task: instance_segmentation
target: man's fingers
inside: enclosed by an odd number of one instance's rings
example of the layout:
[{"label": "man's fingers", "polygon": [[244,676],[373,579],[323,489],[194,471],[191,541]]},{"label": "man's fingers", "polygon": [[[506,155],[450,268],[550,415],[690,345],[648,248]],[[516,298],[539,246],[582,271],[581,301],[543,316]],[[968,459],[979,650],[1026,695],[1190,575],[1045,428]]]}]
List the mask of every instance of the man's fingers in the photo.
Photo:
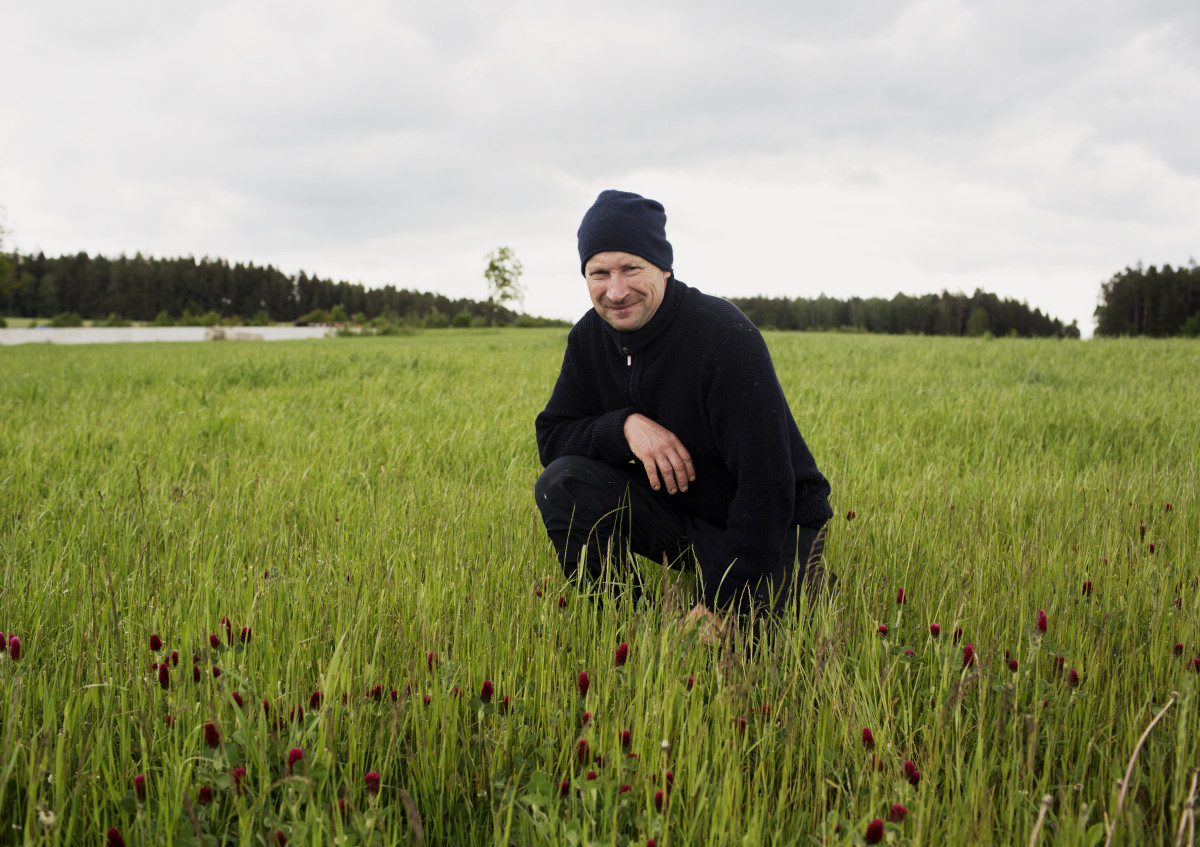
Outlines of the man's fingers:
[{"label": "man's fingers", "polygon": [[643,461],[650,485],[653,490],[658,491],[660,486],[656,463],[652,457]]}]

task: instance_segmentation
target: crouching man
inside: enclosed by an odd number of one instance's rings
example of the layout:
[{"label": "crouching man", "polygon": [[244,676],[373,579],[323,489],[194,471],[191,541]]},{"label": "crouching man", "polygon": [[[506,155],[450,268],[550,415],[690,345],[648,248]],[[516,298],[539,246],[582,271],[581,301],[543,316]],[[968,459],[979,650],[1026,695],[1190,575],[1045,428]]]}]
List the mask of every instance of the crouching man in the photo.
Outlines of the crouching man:
[{"label": "crouching man", "polygon": [[599,578],[608,562],[624,577],[628,550],[655,561],[696,570],[696,595],[690,619],[710,634],[721,632],[730,616],[756,609],[779,613],[790,600],[812,554],[819,559],[823,526],[830,517],[829,488],[794,420],[761,335],[746,316],[728,301],[701,293],[675,278],[663,205],[631,192],[602,191],[578,228],[578,252],[593,307],[571,330],[562,367],[548,404],[536,419],[537,445],[545,469],[535,485],[536,502],[567,577]]}]

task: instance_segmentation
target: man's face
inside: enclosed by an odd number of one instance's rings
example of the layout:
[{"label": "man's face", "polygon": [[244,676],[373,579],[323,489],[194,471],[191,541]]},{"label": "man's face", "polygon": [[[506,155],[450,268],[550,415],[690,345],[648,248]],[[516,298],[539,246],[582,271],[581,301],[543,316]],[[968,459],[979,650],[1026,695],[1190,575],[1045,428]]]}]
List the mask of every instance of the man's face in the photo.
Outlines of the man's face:
[{"label": "man's face", "polygon": [[611,251],[596,254],[586,261],[585,275],[593,305],[600,317],[617,330],[628,332],[640,329],[652,318],[663,300],[667,279],[670,275],[645,259],[629,253]]}]

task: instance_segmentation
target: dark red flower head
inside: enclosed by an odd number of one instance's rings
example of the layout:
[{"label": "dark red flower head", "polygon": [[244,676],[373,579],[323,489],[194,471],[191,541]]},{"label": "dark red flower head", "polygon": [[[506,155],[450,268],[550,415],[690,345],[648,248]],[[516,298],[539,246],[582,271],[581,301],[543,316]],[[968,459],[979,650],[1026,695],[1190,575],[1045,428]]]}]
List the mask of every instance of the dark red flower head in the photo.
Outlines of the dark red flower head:
[{"label": "dark red flower head", "polygon": [[151,634],[149,637],[149,647],[151,651],[156,652],[162,649],[162,638],[157,634]]},{"label": "dark red flower head", "polygon": [[1082,588],[1082,592],[1083,596],[1088,597],[1092,596],[1093,587],[1093,583],[1090,579],[1083,582]]},{"label": "dark red flower head", "polygon": [[146,780],[144,774],[137,774],[133,779],[133,785],[136,797],[140,801],[144,801],[146,798]]},{"label": "dark red flower head", "polygon": [[1150,542],[1148,546],[1149,553],[1153,554],[1155,551],[1155,544],[1154,542]]},{"label": "dark red flower head", "polygon": [[903,586],[898,589],[897,597],[896,601],[898,605],[903,605],[908,603],[908,597]]},{"label": "dark red flower head", "polygon": [[222,672],[219,666],[214,665],[212,668],[212,674],[214,678],[219,678]]},{"label": "dark red flower head", "polygon": [[289,712],[289,718],[294,722],[302,721],[304,718],[304,710],[302,705],[296,705],[291,708]]},{"label": "dark red flower head", "polygon": [[931,637],[937,638],[940,635],[941,629],[940,625],[936,623],[930,623],[929,628],[930,633]]},{"label": "dark red flower head", "polygon": [[626,662],[629,648],[627,643],[623,642],[617,647],[614,658],[614,667],[622,667]]},{"label": "dark red flower head", "polygon": [[588,725],[591,720],[592,716],[591,712],[585,711],[582,716],[581,722],[584,726]]},{"label": "dark red flower head", "polygon": [[194,664],[193,667],[193,673],[192,673],[194,682],[199,683],[201,679],[202,674],[200,668],[198,664]]},{"label": "dark red flower head", "polygon": [[1019,664],[1017,659],[1011,658],[1008,664],[1009,670],[1014,673],[1018,671]]},{"label": "dark red flower head", "polygon": [[582,765],[587,764],[590,760],[590,748],[586,739],[581,738],[577,742],[577,750],[576,752],[578,764]]},{"label": "dark red flower head", "polygon": [[889,820],[895,823],[902,823],[906,817],[908,809],[900,803],[894,803],[889,810]]},{"label": "dark red flower head", "polygon": [[239,708],[244,708],[244,701],[242,696],[236,691],[231,692],[231,696],[234,701]]},{"label": "dark red flower head", "polygon": [[1146,529],[1145,523],[1141,523],[1139,528],[1140,534],[1140,539],[1144,540]]},{"label": "dark red flower head", "polygon": [[220,743],[220,733],[218,728],[214,722],[210,721],[204,724],[204,736],[207,746],[211,748],[216,748]]},{"label": "dark red flower head", "polygon": [[1075,668],[1070,668],[1067,672],[1067,683],[1072,687],[1077,687],[1080,682],[1079,674]]},{"label": "dark red flower head", "polygon": [[619,736],[621,745],[623,749],[628,749],[631,745],[631,733],[629,729],[620,730]]},{"label": "dark red flower head", "polygon": [[113,827],[108,829],[106,835],[107,842],[107,847],[125,847],[125,842],[121,833],[117,828]]},{"label": "dark red flower head", "polygon": [[505,715],[509,711],[510,703],[510,695],[505,695],[502,699],[500,705],[500,712]]},{"label": "dark red flower head", "polygon": [[9,637],[8,648],[10,658],[14,661],[19,661],[22,655],[22,646],[19,636],[13,635]]},{"label": "dark red flower head", "polygon": [[1184,647],[1183,643],[1176,643],[1174,646],[1174,655],[1179,656],[1183,653]]},{"label": "dark red flower head", "polygon": [[586,781],[592,781],[597,779],[598,775],[596,771],[592,769],[589,769],[586,774]]},{"label": "dark red flower head", "polygon": [[618,790],[618,795],[623,794],[629,792],[632,788],[627,784],[622,784]]},{"label": "dark red flower head", "polygon": [[692,690],[695,681],[694,676],[688,675],[686,682],[686,687],[688,691]]},{"label": "dark red flower head", "polygon": [[735,725],[740,734],[744,734],[748,725],[748,721],[745,715],[738,715],[735,719]]},{"label": "dark red flower head", "polygon": [[220,623],[225,627],[227,638],[227,642],[232,644],[232,622],[228,616],[222,616]]},{"label": "dark red flower head", "polygon": [[211,803],[213,799],[213,792],[211,787],[204,785],[199,788],[197,792],[196,802],[200,805],[207,805]]},{"label": "dark red flower head", "polygon": [[1189,664],[1189,669],[1193,672],[1200,673],[1200,657],[1196,657],[1191,660]]},{"label": "dark red flower head", "polygon": [[0,654],[3,654],[7,651],[8,641],[3,631],[0,631]]},{"label": "dark red flower head", "polygon": [[558,599],[558,606],[560,609],[566,607],[567,603],[565,597],[561,596]]},{"label": "dark red flower head", "polygon": [[289,749],[286,760],[287,773],[291,773],[295,765],[303,760],[303,750],[299,748],[293,748]]},{"label": "dark red flower head", "polygon": [[165,661],[158,666],[157,676],[160,687],[165,690],[169,689],[170,685],[170,674],[168,665]]},{"label": "dark red flower head", "polygon": [[422,695],[423,699],[423,704],[426,706],[430,705],[431,701],[431,695],[427,693]]},{"label": "dark red flower head", "polygon": [[956,627],[955,631],[954,631],[952,640],[954,644],[959,643],[963,633],[961,627]]},{"label": "dark red flower head", "polygon": [[369,771],[364,777],[364,781],[366,789],[369,793],[374,795],[379,793],[380,785],[380,774],[376,771]]},{"label": "dark red flower head", "polygon": [[490,703],[493,697],[494,691],[493,681],[485,679],[482,685],[480,696],[480,699],[485,703]]},{"label": "dark red flower head", "polygon": [[178,666],[180,660],[179,656],[179,652],[177,650],[173,650],[170,655],[170,659],[172,666]]},{"label": "dark red flower head", "polygon": [[566,796],[569,792],[570,788],[570,784],[569,780],[562,780],[559,784],[559,790],[561,796]]},{"label": "dark red flower head", "polygon": [[315,710],[321,707],[323,700],[323,693],[319,690],[315,690],[310,694],[309,705],[310,710]]},{"label": "dark red flower head", "polygon": [[1045,611],[1039,609],[1037,614],[1036,625],[1038,632],[1044,634],[1047,630],[1048,620]]},{"label": "dark red flower head", "polygon": [[974,663],[975,657],[975,652],[973,644],[969,643],[964,647],[963,660],[963,668],[968,667]]},{"label": "dark red flower head", "polygon": [[432,672],[433,668],[438,664],[438,654],[433,651],[429,651],[426,658],[427,662],[427,669]]},{"label": "dark red flower head", "polygon": [[370,690],[370,697],[376,701],[381,701],[383,696],[383,688],[382,684],[377,684]]},{"label": "dark red flower head", "polygon": [[853,520],[856,516],[856,512],[853,510],[849,510],[846,515],[846,521]]},{"label": "dark red flower head", "polygon": [[666,794],[661,789],[655,791],[654,800],[656,809],[661,812],[667,804],[669,802]]},{"label": "dark red flower head", "polygon": [[886,624],[878,624],[876,632],[881,636],[885,636],[888,634],[889,630]]},{"label": "dark red flower head", "polygon": [[209,637],[210,647],[215,650],[221,646],[220,636],[215,633],[211,633]]},{"label": "dark red flower head", "polygon": [[865,842],[868,844],[878,844],[882,840],[884,832],[884,823],[880,818],[875,818],[867,825],[865,833]]},{"label": "dark red flower head", "polygon": [[243,626],[240,632],[239,641],[244,644],[250,642],[252,638],[252,629],[248,626]]},{"label": "dark red flower head", "polygon": [[905,778],[914,786],[919,785],[921,774],[912,761],[905,760],[903,767]]},{"label": "dark red flower head", "polygon": [[274,834],[277,844],[281,847],[286,847],[287,842],[287,838],[282,830],[277,829]]},{"label": "dark red flower head", "polygon": [[232,773],[234,789],[240,793],[246,773],[245,767],[238,766],[233,769]]},{"label": "dark red flower head", "polygon": [[578,677],[577,685],[581,696],[587,697],[586,696],[590,687],[590,680],[586,671],[581,671]]},{"label": "dark red flower head", "polygon": [[864,748],[868,751],[875,750],[875,741],[872,733],[870,729],[864,727],[861,735]]}]

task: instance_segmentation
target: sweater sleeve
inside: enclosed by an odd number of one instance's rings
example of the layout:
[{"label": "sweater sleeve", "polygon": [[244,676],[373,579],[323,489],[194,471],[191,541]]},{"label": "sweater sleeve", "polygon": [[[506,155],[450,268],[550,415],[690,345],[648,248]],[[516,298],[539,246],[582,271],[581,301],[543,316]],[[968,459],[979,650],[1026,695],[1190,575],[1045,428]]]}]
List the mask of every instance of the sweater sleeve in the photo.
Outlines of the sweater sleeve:
[{"label": "sweater sleeve", "polygon": [[718,585],[705,586],[706,601],[719,609],[735,605],[743,610],[747,589],[753,590],[758,578],[774,570],[783,553],[784,540],[793,521],[796,491],[790,440],[791,415],[765,343],[759,333],[751,326],[731,329],[711,358],[706,403],[712,434],[736,487],[728,512],[717,566],[725,574]]},{"label": "sweater sleeve", "polygon": [[634,458],[623,432],[625,419],[637,410],[633,407],[605,411],[600,399],[595,379],[588,379],[583,372],[573,334],[569,338],[560,373],[546,407],[536,418],[535,427],[540,460],[545,467],[561,456],[574,455],[603,460],[612,464],[622,464]]}]

